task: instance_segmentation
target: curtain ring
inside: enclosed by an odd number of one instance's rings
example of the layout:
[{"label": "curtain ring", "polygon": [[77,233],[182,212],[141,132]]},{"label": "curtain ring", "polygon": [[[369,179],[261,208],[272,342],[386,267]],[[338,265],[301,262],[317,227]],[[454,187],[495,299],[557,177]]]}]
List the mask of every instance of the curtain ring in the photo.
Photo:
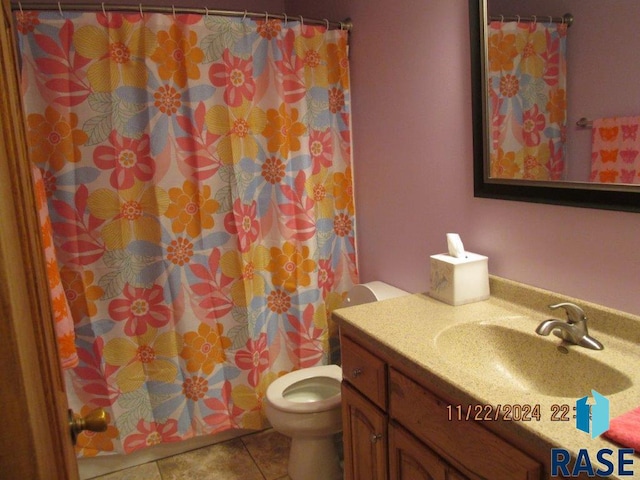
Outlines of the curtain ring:
[{"label": "curtain ring", "polygon": [[57,2],[59,12],[61,17],[64,18],[64,17],[60,1]]},{"label": "curtain ring", "polygon": [[142,7],[142,5],[143,4],[139,3],[139,12],[142,20],[144,20],[144,15]]}]

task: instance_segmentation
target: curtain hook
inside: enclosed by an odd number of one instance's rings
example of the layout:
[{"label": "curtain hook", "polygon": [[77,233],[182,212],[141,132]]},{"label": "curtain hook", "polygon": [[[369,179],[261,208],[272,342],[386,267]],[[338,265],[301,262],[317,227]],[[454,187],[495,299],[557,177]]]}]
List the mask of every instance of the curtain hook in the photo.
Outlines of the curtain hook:
[{"label": "curtain hook", "polygon": [[326,26],[327,32],[330,28],[330,27],[328,19],[325,18],[325,20],[324,18]]},{"label": "curtain hook", "polygon": [[18,4],[19,8],[21,14],[24,14],[21,2],[19,0]]},{"label": "curtain hook", "polygon": [[265,12],[265,23],[268,23],[269,19],[269,16],[268,12]]},{"label": "curtain hook", "polygon": [[501,23],[504,23],[504,16],[502,13],[500,16],[501,21],[500,19]]},{"label": "curtain hook", "polygon": [[172,14],[175,21],[176,18],[176,13],[175,6],[176,5],[172,4]]},{"label": "curtain hook", "polygon": [[533,19],[534,26],[535,25],[537,24],[537,17],[536,15],[532,15]]},{"label": "curtain hook", "polygon": [[205,6],[205,16],[208,17],[209,15],[208,8],[209,7]]},{"label": "curtain hook", "polygon": [[553,17],[551,16],[549,16],[549,23],[553,23]]},{"label": "curtain hook", "polygon": [[288,17],[286,13],[282,14],[284,15],[284,25],[286,28],[288,21]]},{"label": "curtain hook", "polygon": [[59,0],[57,3],[59,11],[61,17],[64,18],[64,17],[61,4]]},{"label": "curtain hook", "polygon": [[517,21],[517,23],[521,23],[520,22],[521,18],[520,20],[520,15],[516,15]]},{"label": "curtain hook", "polygon": [[302,15],[299,16],[300,19],[301,27],[304,27],[304,20]]},{"label": "curtain hook", "polygon": [[246,9],[245,9],[243,17],[243,22],[246,20],[247,14],[248,13]]},{"label": "curtain hook", "polygon": [[144,15],[142,7],[142,5],[143,4],[139,3],[139,12],[142,20],[144,20]]},{"label": "curtain hook", "polygon": [[101,2],[102,11],[104,16],[107,17],[107,15],[104,2]]}]

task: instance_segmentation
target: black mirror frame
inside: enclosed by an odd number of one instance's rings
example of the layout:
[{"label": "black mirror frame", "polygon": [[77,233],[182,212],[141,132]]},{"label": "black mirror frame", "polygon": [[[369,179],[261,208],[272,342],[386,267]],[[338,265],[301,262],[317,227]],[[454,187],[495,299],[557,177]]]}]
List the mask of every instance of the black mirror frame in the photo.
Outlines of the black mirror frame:
[{"label": "black mirror frame", "polygon": [[474,160],[474,196],[477,197],[550,204],[610,210],[640,212],[640,187],[631,187],[627,185],[593,184],[575,183],[563,183],[511,180],[489,180],[485,165],[488,149],[485,142],[486,121],[485,82],[485,66],[483,61],[486,25],[483,25],[484,21],[483,8],[486,8],[486,0],[469,0],[469,26],[470,36],[472,95],[472,120]]}]

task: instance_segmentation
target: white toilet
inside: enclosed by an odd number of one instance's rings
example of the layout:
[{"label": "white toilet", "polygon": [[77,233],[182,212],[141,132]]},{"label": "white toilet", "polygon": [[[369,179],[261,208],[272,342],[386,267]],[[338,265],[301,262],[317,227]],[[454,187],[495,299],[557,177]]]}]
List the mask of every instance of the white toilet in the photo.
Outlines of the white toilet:
[{"label": "white toilet", "polygon": [[291,480],[342,480],[342,472],[339,461],[339,457],[334,436],[342,430],[341,406],[341,390],[342,371],[338,365],[327,365],[307,368],[291,372],[277,379],[267,388],[265,410],[267,418],[275,430],[292,438],[288,469]]},{"label": "white toilet", "polygon": [[[341,387],[342,375],[341,368],[335,364],[302,369],[288,373],[271,383],[266,392],[265,413],[274,430],[291,437],[291,447],[288,468],[289,475],[292,480],[342,480],[343,475],[335,439],[335,435],[342,431],[341,404]],[[381,282],[372,282],[352,287],[343,306],[352,306],[408,294],[409,293]]]}]

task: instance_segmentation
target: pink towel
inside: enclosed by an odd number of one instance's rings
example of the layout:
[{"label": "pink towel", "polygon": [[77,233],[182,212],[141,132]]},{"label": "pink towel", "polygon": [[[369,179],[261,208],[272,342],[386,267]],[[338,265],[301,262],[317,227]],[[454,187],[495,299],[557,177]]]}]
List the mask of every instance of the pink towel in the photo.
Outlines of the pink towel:
[{"label": "pink towel", "polygon": [[632,448],[638,453],[640,453],[640,407],[639,407],[622,415],[610,420],[610,429],[603,435],[611,440],[625,447]]},{"label": "pink towel", "polygon": [[591,182],[614,183],[640,184],[640,117],[613,117],[609,118],[594,119],[592,125],[592,161]]},{"label": "pink towel", "polygon": [[46,199],[45,185],[40,171],[36,166],[32,167],[35,191],[43,242],[47,274],[52,303],[55,322],[55,329],[58,346],[58,352],[61,363],[63,369],[75,367],[79,361],[75,344],[75,337],[74,324],[68,302],[61,281],[53,241],[51,221],[49,216]]}]

